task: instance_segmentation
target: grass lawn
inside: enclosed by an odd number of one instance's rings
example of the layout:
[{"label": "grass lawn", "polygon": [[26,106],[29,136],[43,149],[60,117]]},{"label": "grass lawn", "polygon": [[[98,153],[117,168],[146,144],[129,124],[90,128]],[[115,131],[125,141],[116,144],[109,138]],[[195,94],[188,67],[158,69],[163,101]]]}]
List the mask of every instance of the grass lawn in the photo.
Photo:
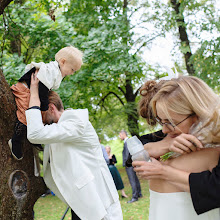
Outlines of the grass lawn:
[{"label": "grass lawn", "polygon": [[[118,191],[120,196],[120,200],[122,208],[124,220],[135,220],[142,219],[147,220],[148,218],[149,196],[148,186],[148,182],[145,180],[140,180],[141,184],[143,197],[136,202],[129,204],[126,202],[131,199],[132,193],[131,187],[129,183],[125,169],[119,165],[118,169],[120,173],[124,183],[125,187],[125,191],[129,198],[125,199],[124,197],[122,200],[120,191]],[[34,207],[35,215],[35,219],[38,220],[60,220],[64,213],[67,207],[66,206],[63,202],[59,200],[56,196],[48,195],[49,196],[39,198]],[[64,219],[67,220],[71,220],[71,214],[70,209]]]}]

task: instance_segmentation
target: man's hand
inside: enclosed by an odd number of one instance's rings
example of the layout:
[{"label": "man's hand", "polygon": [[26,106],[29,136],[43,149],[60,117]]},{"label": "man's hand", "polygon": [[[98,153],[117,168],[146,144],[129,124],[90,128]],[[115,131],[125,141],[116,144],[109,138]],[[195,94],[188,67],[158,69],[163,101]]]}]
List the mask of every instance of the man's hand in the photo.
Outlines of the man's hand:
[{"label": "man's hand", "polygon": [[182,154],[184,154],[189,153],[193,151],[193,152],[199,150],[203,147],[200,141],[194,136],[190,134],[185,134],[183,133],[181,134],[175,138],[174,139],[169,148],[170,151],[176,152]]},{"label": "man's hand", "polygon": [[39,79],[37,77],[38,70],[36,70],[35,73],[32,74],[31,77],[30,92],[32,94],[36,93],[37,91],[38,93],[39,83]]},{"label": "man's hand", "polygon": [[158,179],[163,179],[163,170],[165,166],[166,165],[163,165],[157,160],[153,158],[151,158],[152,162],[140,161],[134,161],[132,164],[132,165],[134,168],[134,170],[140,178],[149,180],[151,179],[160,178]]},{"label": "man's hand", "polygon": [[35,106],[39,106],[40,107],[39,91],[39,79],[36,77],[37,75],[38,70],[36,70],[35,73],[34,72],[31,76],[30,92],[30,96],[29,107]]}]

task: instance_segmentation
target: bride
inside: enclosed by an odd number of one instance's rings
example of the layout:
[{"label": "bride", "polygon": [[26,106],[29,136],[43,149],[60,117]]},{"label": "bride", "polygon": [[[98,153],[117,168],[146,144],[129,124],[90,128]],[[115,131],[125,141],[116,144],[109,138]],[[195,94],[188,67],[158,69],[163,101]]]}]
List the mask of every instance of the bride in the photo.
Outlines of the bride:
[{"label": "bride", "polygon": [[[150,104],[151,110],[157,121],[162,127],[163,134],[166,134],[166,138],[176,142],[180,153],[185,152],[184,154],[180,155],[177,154],[164,162],[158,163],[157,175],[154,175],[153,178],[149,178],[151,168],[154,169],[153,163],[145,166],[147,162],[133,162],[134,169],[140,177],[149,179],[150,197],[149,220],[220,220],[219,209],[214,209],[198,216],[193,207],[188,184],[183,185],[181,181],[178,183],[170,181],[173,178],[179,179],[183,178],[190,173],[195,173],[213,169],[218,163],[220,155],[220,150],[216,146],[220,145],[220,101],[218,96],[201,80],[195,77],[189,76],[182,76],[177,78],[163,82],[158,90],[151,100]],[[192,152],[188,153],[185,146],[191,146]],[[200,140],[204,147],[202,148],[196,137]],[[183,172],[175,172],[175,168]],[[172,176],[172,178],[166,178],[166,175]],[[201,148],[193,146],[195,145],[200,146]],[[146,98],[143,95],[142,99]]]}]

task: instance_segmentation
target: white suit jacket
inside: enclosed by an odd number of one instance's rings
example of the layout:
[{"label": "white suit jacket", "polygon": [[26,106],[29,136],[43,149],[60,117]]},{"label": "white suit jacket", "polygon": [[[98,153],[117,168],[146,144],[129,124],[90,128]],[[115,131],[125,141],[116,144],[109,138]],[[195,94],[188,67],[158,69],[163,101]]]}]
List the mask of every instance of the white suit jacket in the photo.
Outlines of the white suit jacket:
[{"label": "white suit jacket", "polygon": [[109,170],[104,159],[98,138],[96,133],[88,118],[88,110],[65,110],[62,114],[58,122],[50,125],[43,125],[41,116],[41,112],[37,109],[31,109],[26,111],[27,127],[27,135],[28,139],[31,143],[48,144],[45,148],[43,164],[44,170],[44,180],[48,187],[62,200],[68,204],[81,219],[86,220],[100,220],[107,214],[106,209],[112,204],[119,200],[116,188]]},{"label": "white suit jacket", "polygon": [[42,62],[38,63],[32,62],[25,67],[25,73],[29,71],[30,69],[34,67],[37,69],[39,69],[37,76],[37,77],[49,90],[52,89],[58,89],[60,85],[63,78],[60,70],[59,65],[57,61],[52,61],[48,63],[44,63]]}]

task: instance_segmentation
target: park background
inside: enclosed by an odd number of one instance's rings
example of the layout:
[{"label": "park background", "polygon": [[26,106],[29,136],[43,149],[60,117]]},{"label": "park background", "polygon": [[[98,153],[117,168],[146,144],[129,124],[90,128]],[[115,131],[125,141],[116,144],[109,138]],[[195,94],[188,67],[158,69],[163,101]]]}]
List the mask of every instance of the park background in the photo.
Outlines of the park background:
[{"label": "park background", "polygon": [[[141,219],[146,220],[148,219],[149,211],[149,195],[148,180],[140,180],[142,191],[143,197],[136,202],[130,204],[126,203],[132,198],[132,192],[130,184],[124,167],[122,167],[122,158],[123,142],[118,139],[108,142],[108,146],[111,146],[112,150],[112,153],[116,155],[117,161],[116,167],[119,171],[123,181],[125,188],[124,187],[125,192],[128,196],[128,198],[122,198],[120,190],[118,192],[123,214],[123,220],[137,220]],[[59,220],[64,215],[66,208],[67,210],[67,205],[65,204],[54,195],[50,194],[45,197],[40,197],[36,203],[34,207],[35,215],[35,220]],[[71,213],[69,209],[64,219],[71,220]]]},{"label": "park background", "polygon": [[[1,134],[0,151],[1,181],[0,192],[0,218],[11,216],[7,219],[24,219],[25,213],[33,211],[31,205],[21,209],[12,194],[7,184],[8,178],[12,171],[17,169],[24,170],[28,175],[33,195],[28,201],[32,205],[40,195],[40,188],[42,184],[38,178],[33,181],[33,153],[26,141],[24,145],[25,156],[21,163],[15,161],[11,156],[6,143],[12,134],[15,116],[11,114],[15,112],[15,104],[7,102],[11,96],[9,86],[15,83],[24,73],[25,66],[32,61],[46,63],[54,60],[55,53],[64,46],[73,45],[84,52],[83,65],[80,71],[71,76],[66,77],[57,91],[63,100],[65,108],[85,108],[89,110],[90,119],[103,145],[111,145],[113,153],[117,156],[119,169],[123,177],[126,192],[131,196],[130,188],[124,170],[121,166],[121,155],[123,144],[118,137],[119,131],[123,129],[129,132],[129,136],[146,134],[158,128],[150,128],[138,113],[139,90],[145,81],[150,79],[157,80],[168,74],[164,66],[178,70],[178,74],[196,76],[202,79],[219,94],[220,88],[220,4],[218,0],[105,0],[5,0],[1,0],[0,5],[0,96],[2,104],[0,110],[1,117],[0,126]],[[121,200],[125,219],[147,219],[148,195],[148,186],[146,181],[141,181],[145,197],[138,202],[127,206],[125,200]],[[35,208],[37,216],[45,207],[46,215],[50,213],[47,203],[51,200],[55,211],[60,214],[66,207],[57,210],[56,197],[49,196],[44,198],[40,198]],[[39,219],[45,219],[39,215]]]}]

